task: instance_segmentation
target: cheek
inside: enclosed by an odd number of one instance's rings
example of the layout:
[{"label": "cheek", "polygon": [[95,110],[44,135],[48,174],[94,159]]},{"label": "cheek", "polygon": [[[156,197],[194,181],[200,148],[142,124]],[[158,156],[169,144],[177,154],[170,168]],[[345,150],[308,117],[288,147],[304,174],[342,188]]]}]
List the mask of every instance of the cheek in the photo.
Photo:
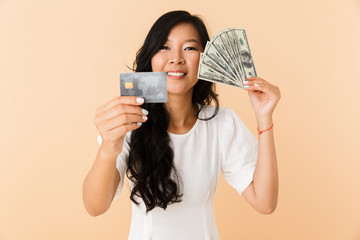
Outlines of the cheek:
[{"label": "cheek", "polygon": [[151,61],[152,71],[154,72],[161,71],[163,69],[164,65],[164,58],[159,55],[160,54],[156,54],[152,57]]},{"label": "cheek", "polygon": [[197,56],[192,59],[192,68],[195,69],[196,69],[196,75],[197,73],[197,72],[199,64],[200,59],[200,55]]}]

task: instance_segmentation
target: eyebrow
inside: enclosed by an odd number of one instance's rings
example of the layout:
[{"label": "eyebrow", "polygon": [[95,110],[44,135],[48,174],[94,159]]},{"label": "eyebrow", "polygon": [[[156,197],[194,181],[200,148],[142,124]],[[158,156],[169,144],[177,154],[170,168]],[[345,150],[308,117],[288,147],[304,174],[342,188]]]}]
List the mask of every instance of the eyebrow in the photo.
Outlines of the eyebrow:
[{"label": "eyebrow", "polygon": [[[200,42],[195,39],[189,39],[185,41],[185,43],[189,42],[193,42],[199,44],[200,45],[202,44],[198,43]],[[166,43],[167,42],[171,42],[171,40],[167,39]]]},{"label": "eyebrow", "polygon": [[184,42],[194,42],[198,44],[201,44],[195,39],[189,39]]}]

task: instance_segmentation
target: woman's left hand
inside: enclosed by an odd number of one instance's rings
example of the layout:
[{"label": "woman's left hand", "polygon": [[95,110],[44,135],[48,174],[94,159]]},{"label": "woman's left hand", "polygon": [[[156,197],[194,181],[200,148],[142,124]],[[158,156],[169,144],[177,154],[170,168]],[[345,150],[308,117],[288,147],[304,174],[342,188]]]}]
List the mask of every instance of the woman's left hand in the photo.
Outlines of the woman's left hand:
[{"label": "woman's left hand", "polygon": [[272,117],[272,114],[277,104],[281,97],[279,88],[273,85],[261,78],[257,77],[251,77],[247,79],[248,83],[244,85],[244,89],[248,91],[251,103],[254,109],[257,118],[263,118]]}]

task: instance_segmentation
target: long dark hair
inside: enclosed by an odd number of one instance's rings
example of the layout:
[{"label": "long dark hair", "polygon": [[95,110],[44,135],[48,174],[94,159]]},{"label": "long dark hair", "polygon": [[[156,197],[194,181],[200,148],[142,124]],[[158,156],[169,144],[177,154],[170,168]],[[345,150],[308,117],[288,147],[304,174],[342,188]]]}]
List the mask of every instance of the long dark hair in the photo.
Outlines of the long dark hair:
[{"label": "long dark hair", "polygon": [[[134,203],[139,204],[136,198],[141,197],[146,206],[146,213],[156,207],[160,207],[165,210],[169,204],[180,202],[182,196],[179,185],[181,181],[173,162],[174,154],[172,149],[169,144],[171,140],[167,131],[169,126],[170,116],[164,104],[156,103],[145,103],[142,107],[149,111],[148,120],[139,128],[131,133],[130,147],[130,151],[128,163],[127,176],[134,184],[130,198]],[[137,53],[133,68],[137,72],[148,72],[152,71],[151,60],[154,55],[158,52],[166,41],[170,30],[176,25],[180,23],[190,23],[198,30],[203,50],[209,38],[205,25],[200,18],[185,11],[173,11],[165,14],[156,21],[150,30],[142,46]],[[196,117],[199,119],[199,114],[202,109],[210,104],[214,99],[216,106],[214,114],[209,118],[200,120],[208,120],[212,118],[217,114],[219,105],[215,88],[215,84],[200,79],[194,86],[192,100],[193,106],[197,111]]]}]

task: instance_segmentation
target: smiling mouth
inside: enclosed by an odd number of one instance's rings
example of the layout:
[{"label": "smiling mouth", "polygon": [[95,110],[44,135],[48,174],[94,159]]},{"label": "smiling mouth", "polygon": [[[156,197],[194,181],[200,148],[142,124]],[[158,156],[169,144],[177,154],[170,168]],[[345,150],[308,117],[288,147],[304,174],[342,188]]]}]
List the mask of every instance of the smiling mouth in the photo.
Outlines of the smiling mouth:
[{"label": "smiling mouth", "polygon": [[187,73],[179,72],[167,72],[167,75],[172,76],[178,77],[181,76],[185,76],[186,74]]}]

